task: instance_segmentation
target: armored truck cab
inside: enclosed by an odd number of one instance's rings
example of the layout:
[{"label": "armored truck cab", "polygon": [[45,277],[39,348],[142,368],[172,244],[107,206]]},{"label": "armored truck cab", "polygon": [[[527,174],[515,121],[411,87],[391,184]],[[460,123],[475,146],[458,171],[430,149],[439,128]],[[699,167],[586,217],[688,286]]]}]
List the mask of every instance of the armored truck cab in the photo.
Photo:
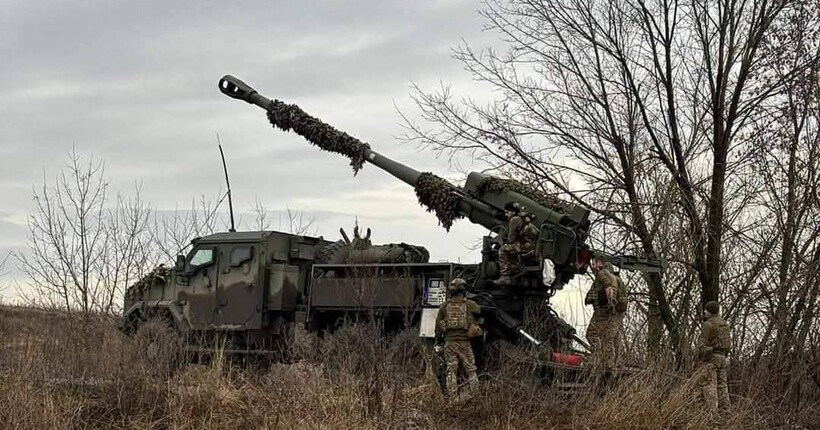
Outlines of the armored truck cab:
[{"label": "armored truck cab", "polygon": [[[356,228],[356,240],[331,242],[319,238],[273,231],[225,232],[194,239],[188,255],[179,255],[173,270],[162,265],[127,289],[125,296],[122,330],[130,334],[145,326],[145,322],[158,319],[177,334],[188,351],[211,351],[217,338],[227,343],[224,347],[228,352],[263,354],[284,352],[292,342],[292,324],[305,321],[308,311],[315,311],[321,324],[311,326],[321,330],[332,329],[349,315],[360,315],[378,307],[380,315],[399,323],[402,309],[419,305],[420,282],[411,288],[407,276],[419,277],[419,269],[407,270],[415,264],[426,263],[430,255],[425,248],[404,243],[376,245],[360,238]],[[363,285],[370,286],[369,292],[378,291],[375,303],[353,302],[352,297],[363,297]],[[393,273],[385,278],[371,276],[371,272],[380,274]],[[346,298],[335,302],[333,298]]]},{"label": "armored truck cab", "polygon": [[319,238],[296,235],[273,231],[217,233],[193,240],[191,249],[186,256],[180,255],[173,270],[166,269],[162,266],[126,291],[123,322],[125,332],[134,331],[145,320],[162,318],[187,340],[186,346],[196,348],[219,333],[228,336],[232,349],[265,350],[264,346],[274,341],[280,341],[289,335],[294,316],[303,300],[312,264],[321,251],[334,243]]}]

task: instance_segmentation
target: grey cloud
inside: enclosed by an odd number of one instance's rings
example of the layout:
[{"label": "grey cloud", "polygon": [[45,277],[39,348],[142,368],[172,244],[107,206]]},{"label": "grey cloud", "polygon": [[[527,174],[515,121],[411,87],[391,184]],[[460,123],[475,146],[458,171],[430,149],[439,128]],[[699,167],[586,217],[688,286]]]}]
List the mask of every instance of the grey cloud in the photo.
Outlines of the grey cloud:
[{"label": "grey cloud", "polygon": [[[14,214],[6,212],[0,212],[0,238],[3,245],[20,246],[25,244],[28,230],[24,223],[26,219],[18,214]],[[5,256],[4,252],[0,251],[0,263]]]},{"label": "grey cloud", "polygon": [[[249,209],[256,197],[271,208],[296,207],[293,202],[303,198],[327,198],[329,207],[317,213],[329,224],[353,217],[331,206],[337,198],[361,191],[383,189],[396,181],[371,165],[354,178],[346,158],[320,151],[297,136],[272,129],[261,110],[224,96],[217,90],[217,81],[226,72],[242,78],[266,95],[299,104],[309,112],[367,142],[381,152],[420,169],[447,174],[446,162],[392,141],[391,136],[401,132],[392,103],[407,105],[409,81],[435,82],[439,79],[469,82],[460,65],[449,58],[449,49],[462,39],[488,40],[481,32],[474,2],[284,2],[124,2],[102,1],[73,4],[53,1],[21,2],[0,0],[0,55],[9,61],[0,62],[0,73],[11,78],[0,81],[0,172],[0,183],[6,211],[17,214],[31,210],[31,187],[42,182],[44,168],[49,180],[66,161],[70,149],[105,160],[113,191],[129,192],[134,182],[142,182],[146,199],[161,209],[185,206],[198,195],[214,196],[224,186],[215,135],[218,131],[226,151],[237,208]],[[412,189],[405,187],[407,215],[387,214],[378,207],[362,208],[397,241],[432,235],[441,255],[461,255],[462,248],[448,241],[471,241],[467,236],[448,235],[415,203]],[[1,224],[0,246],[18,240],[26,226]]]},{"label": "grey cloud", "polygon": [[[197,79],[190,74],[191,68],[235,67],[244,72],[272,77],[284,72],[291,94],[303,94],[313,88],[300,85],[312,76],[336,76],[328,82],[311,82],[332,89],[353,81],[372,80],[380,75],[347,68],[357,65],[364,71],[374,70],[373,63],[389,67],[392,72],[402,71],[408,66],[435,66],[435,62],[419,63],[419,55],[451,46],[475,21],[472,2],[461,2],[436,12],[430,10],[428,2],[378,3],[358,2],[324,2],[320,4],[285,2],[250,5],[198,2],[159,2],[153,1],[120,3],[105,1],[68,8],[64,2],[38,2],[33,5],[17,3],[9,13],[14,17],[6,26],[6,50],[13,55],[13,69],[30,72],[3,86],[18,88],[21,83],[47,78],[82,84],[116,83],[158,74],[172,84]],[[170,84],[165,90],[173,94],[181,88]],[[214,78],[207,76],[206,80],[211,87]]]}]

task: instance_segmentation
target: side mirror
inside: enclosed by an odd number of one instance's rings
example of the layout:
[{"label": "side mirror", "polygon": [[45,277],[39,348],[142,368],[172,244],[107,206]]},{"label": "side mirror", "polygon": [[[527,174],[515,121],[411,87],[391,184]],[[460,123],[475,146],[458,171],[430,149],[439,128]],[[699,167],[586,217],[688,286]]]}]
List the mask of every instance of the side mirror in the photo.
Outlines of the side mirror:
[{"label": "side mirror", "polygon": [[185,268],[185,256],[183,255],[177,255],[175,267],[175,271],[179,273],[183,272]]}]

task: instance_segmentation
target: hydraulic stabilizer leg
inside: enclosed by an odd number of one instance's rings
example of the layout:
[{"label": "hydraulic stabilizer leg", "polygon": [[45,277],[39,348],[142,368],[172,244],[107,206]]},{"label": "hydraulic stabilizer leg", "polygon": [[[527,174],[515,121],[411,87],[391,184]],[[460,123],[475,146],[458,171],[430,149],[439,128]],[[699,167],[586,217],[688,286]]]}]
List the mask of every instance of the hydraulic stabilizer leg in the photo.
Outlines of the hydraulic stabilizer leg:
[{"label": "hydraulic stabilizer leg", "polygon": [[528,340],[536,346],[540,346],[542,342],[539,341],[529,334],[522,329],[518,328],[518,333],[523,337]]},{"label": "hydraulic stabilizer leg", "polygon": [[496,320],[511,333],[514,333],[520,336],[536,346],[539,346],[543,343],[525,331],[522,327],[522,323],[520,321],[501,309],[495,308],[495,314]]}]

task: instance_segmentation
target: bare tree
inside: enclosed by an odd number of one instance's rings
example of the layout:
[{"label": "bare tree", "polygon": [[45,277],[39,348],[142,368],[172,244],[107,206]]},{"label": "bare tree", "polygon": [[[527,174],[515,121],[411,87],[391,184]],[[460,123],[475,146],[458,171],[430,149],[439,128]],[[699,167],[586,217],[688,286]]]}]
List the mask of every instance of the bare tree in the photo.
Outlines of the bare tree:
[{"label": "bare tree", "polygon": [[189,209],[181,209],[177,206],[172,212],[155,212],[152,230],[153,242],[158,254],[155,258],[155,264],[169,264],[174,261],[175,257],[189,247],[193,238],[215,233],[219,219],[218,208],[227,195],[222,193],[219,198],[209,199],[202,195],[198,201],[193,198]]},{"label": "bare tree", "polygon": [[[315,217],[307,217],[303,211],[295,211],[286,206],[285,213],[279,212],[277,220],[277,229],[289,233],[299,235],[316,235],[315,221]],[[254,206],[252,210],[253,218],[252,228],[259,231],[269,230],[272,226],[267,207],[256,198],[254,202]]]},{"label": "bare tree", "polygon": [[[652,274],[646,276],[651,347],[658,348],[661,321],[676,348],[682,340],[679,328],[681,314],[673,309],[672,302],[687,303],[693,273],[700,288],[699,303],[719,299],[725,235],[740,235],[752,227],[742,215],[761,184],[749,179],[752,168],[749,156],[736,150],[746,142],[739,135],[761,111],[761,105],[814,60],[812,56],[782,67],[780,76],[763,73],[775,64],[776,38],[781,36],[782,11],[794,9],[798,2],[753,0],[748,2],[721,1],[627,0],[500,0],[486,2],[482,14],[509,49],[503,54],[491,49],[477,51],[465,43],[454,53],[476,80],[489,84],[497,99],[484,106],[468,98],[456,101],[447,88],[429,94],[416,87],[415,98],[429,129],[407,120],[407,139],[447,153],[470,151],[491,168],[589,207],[595,213],[595,233],[607,240],[597,245],[616,251],[625,250],[652,256],[662,253],[679,266],[662,277]],[[679,230],[667,231],[671,224]]]},{"label": "bare tree", "polygon": [[[306,217],[303,211],[294,211],[287,207],[285,213],[279,215],[279,228],[284,230],[289,233],[297,235],[316,235],[317,231],[314,225],[315,221],[315,217]],[[282,215],[286,218],[283,220]]]},{"label": "bare tree", "polygon": [[254,215],[254,225],[257,230],[262,231],[270,229],[270,222],[268,219],[268,214],[267,209],[257,198],[254,203],[254,207],[253,211]]},{"label": "bare tree", "polygon": [[[728,308],[732,322],[738,333],[742,350],[750,355],[763,371],[777,370],[794,375],[811,368],[812,332],[818,328],[817,310],[820,305],[820,280],[817,273],[817,265],[820,261],[820,174],[820,84],[818,80],[820,61],[816,61],[789,78],[784,88],[764,104],[761,115],[754,119],[749,150],[753,155],[755,170],[762,185],[761,191],[754,201],[757,224],[755,235],[747,238],[752,256],[741,273],[742,281],[734,284]],[[782,24],[784,39],[780,41],[790,49],[771,52],[776,59],[776,66],[766,71],[775,79],[784,79],[783,73],[810,58],[816,58],[820,52],[820,17],[808,9],[817,5],[803,4],[787,12],[788,20]],[[802,378],[789,377],[786,392],[794,394]],[[801,401],[797,394],[794,401]]]},{"label": "bare tree", "polygon": [[[92,156],[86,162],[73,150],[68,165],[62,169],[50,186],[45,179],[41,188],[34,191],[35,211],[29,215],[28,250],[14,254],[22,271],[28,276],[27,288],[21,288],[20,296],[32,304],[89,312],[112,312],[118,310],[125,288],[140,279],[151,269],[161,264],[171,264],[175,257],[190,246],[192,239],[214,233],[221,221],[227,227],[227,218],[218,209],[228,195],[220,192],[216,199],[201,198],[191,202],[190,209],[167,212],[154,211],[143,199],[142,187],[137,185],[131,198],[118,194],[110,206],[108,199],[109,184],[105,177],[104,162],[95,162]],[[288,209],[284,219],[279,219],[280,226],[293,234],[309,234],[315,219],[307,219],[303,213]],[[265,209],[257,201],[261,227],[267,227]]]},{"label": "bare tree", "polygon": [[133,197],[128,199],[118,194],[115,207],[109,210],[105,225],[105,240],[104,244],[105,256],[102,260],[99,269],[99,275],[105,288],[100,295],[101,303],[97,303],[98,307],[105,311],[117,309],[119,301],[126,287],[143,276],[152,265],[152,259],[154,247],[151,239],[150,216],[152,211],[142,199],[141,187],[137,186]]},{"label": "bare tree", "polygon": [[29,239],[27,252],[14,253],[20,268],[28,277],[32,291],[21,292],[21,296],[35,304],[55,306],[87,313],[96,311],[111,312],[116,308],[118,295],[127,283],[137,275],[148,251],[148,233],[146,220],[150,211],[139,199],[139,189],[135,198],[129,201],[118,195],[114,208],[105,208],[109,184],[105,179],[103,163],[94,161],[91,156],[85,164],[76,152],[71,151],[69,164],[56,177],[53,186],[49,187],[45,180],[39,192],[34,190],[34,200],[37,206],[36,211],[28,215]]}]

